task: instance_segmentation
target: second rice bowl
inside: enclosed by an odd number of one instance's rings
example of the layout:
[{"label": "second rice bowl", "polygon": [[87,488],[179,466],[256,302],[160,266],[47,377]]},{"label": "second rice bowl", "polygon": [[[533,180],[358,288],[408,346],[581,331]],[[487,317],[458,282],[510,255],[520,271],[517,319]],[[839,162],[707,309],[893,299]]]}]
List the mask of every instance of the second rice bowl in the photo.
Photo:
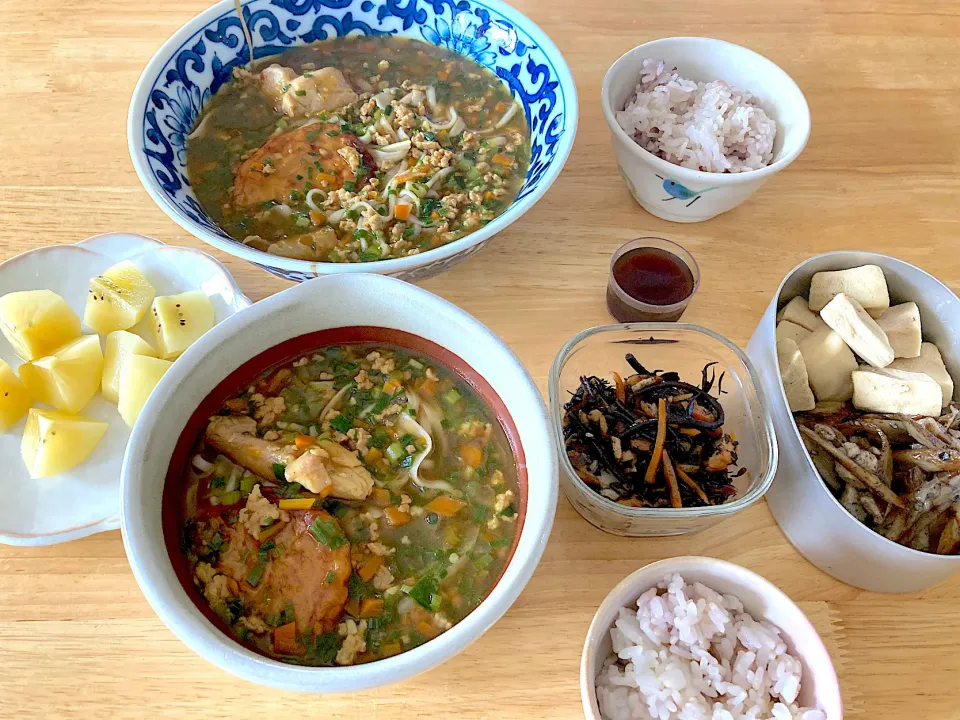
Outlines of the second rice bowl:
[{"label": "second rice bowl", "polygon": [[[760,576],[733,563],[706,557],[677,557],[656,562],[639,569],[614,587],[599,607],[587,632],[580,665],[580,686],[584,715],[587,720],[602,720],[613,717],[637,717],[625,708],[621,708],[626,714],[618,715],[602,714],[597,692],[597,678],[612,650],[611,630],[623,608],[636,613],[638,598],[670,577],[680,575],[687,584],[701,583],[717,594],[736,597],[745,612],[758,622],[766,621],[779,629],[785,651],[797,659],[802,667],[799,690],[794,702],[801,707],[816,708],[818,712],[800,713],[793,717],[824,717],[828,720],[842,720],[843,714],[838,679],[828,652],[816,630],[804,614],[782,591]],[[664,713],[674,692],[690,693],[691,689],[682,678],[675,675],[679,668],[669,669],[661,653],[657,658],[645,655],[633,661],[644,665],[636,671],[645,677],[648,670],[658,677],[643,685],[641,692],[645,698],[661,695]],[[721,621],[702,617],[700,607],[691,600],[682,619],[690,622],[687,631],[696,635],[698,626],[704,630]],[[700,689],[708,699],[717,690]],[[735,688],[726,688],[720,696],[735,692]],[[787,688],[784,694],[792,696],[795,691]],[[639,709],[646,711],[649,705],[641,704]],[[693,668],[705,666],[694,661]],[[770,677],[773,688],[779,685]]]}]

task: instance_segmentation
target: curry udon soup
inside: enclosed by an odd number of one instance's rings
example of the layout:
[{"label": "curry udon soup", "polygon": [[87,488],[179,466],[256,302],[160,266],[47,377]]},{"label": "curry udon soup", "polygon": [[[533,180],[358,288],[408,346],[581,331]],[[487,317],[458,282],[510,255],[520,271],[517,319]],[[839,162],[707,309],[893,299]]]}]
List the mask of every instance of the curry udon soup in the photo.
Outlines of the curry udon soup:
[{"label": "curry udon soup", "polygon": [[238,68],[205,107],[187,141],[187,175],[202,208],[225,232],[246,245],[281,256],[319,262],[364,262],[413,255],[449,243],[489,223],[510,205],[524,182],[530,154],[526,115],[503,83],[487,69],[451,51],[414,40],[381,36],[335,39],[289,50],[244,69]]},{"label": "curry udon soup", "polygon": [[228,401],[206,423],[179,488],[177,529],[198,603],[206,603],[239,642],[272,658],[304,665],[352,665],[402,653],[446,631],[472,611],[494,586],[510,556],[517,532],[519,505],[516,463],[502,427],[471,386],[427,357],[391,346],[362,343],[327,347],[269,371]]}]

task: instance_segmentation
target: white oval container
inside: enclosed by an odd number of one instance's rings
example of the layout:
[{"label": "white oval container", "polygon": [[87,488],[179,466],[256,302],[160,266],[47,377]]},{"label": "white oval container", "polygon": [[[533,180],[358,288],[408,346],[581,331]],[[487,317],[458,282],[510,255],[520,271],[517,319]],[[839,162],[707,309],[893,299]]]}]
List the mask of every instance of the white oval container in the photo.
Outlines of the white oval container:
[{"label": "white oval container", "polygon": [[779,442],[780,460],[777,474],[766,496],[769,507],[787,538],[812,564],[841,581],[864,589],[882,592],[907,592],[919,590],[941,581],[960,569],[960,556],[945,556],[922,552],[901,545],[880,535],[851,516],[830,492],[818,474],[804,446],[787,403],[778,369],[775,345],[776,312],[796,295],[808,296],[812,275],[818,271],[846,269],[867,264],[880,265],[886,277],[892,304],[913,301],[920,307],[924,340],[937,343],[949,372],[960,378],[960,301],[952,291],[931,275],[903,261],[879,254],[854,251],[842,251],[818,255],[797,266],[784,279],[766,311],[748,345],[747,354],[753,361],[765,389]]},{"label": "white oval container", "polygon": [[[652,215],[674,222],[697,222],[709,219],[741,204],[771,177],[794,161],[806,145],[811,129],[810,111],[802,91],[785,71],[768,59],[751,50],[725,41],[699,37],[676,37],[660,39],[640,45],[619,58],[605,74],[601,94],[602,112],[611,132],[613,146],[622,178],[636,201]],[[741,173],[712,173],[681,167],[658,157],[639,146],[617,122],[616,117],[636,88],[644,59],[661,59],[676,66],[684,77],[703,82],[722,80],[752,94],[777,126],[773,161],[768,167]]]},{"label": "white oval container", "polygon": [[583,649],[580,670],[580,686],[584,715],[587,720],[601,720],[596,691],[596,678],[598,670],[611,651],[610,631],[622,607],[634,606],[641,594],[660,583],[667,574],[679,573],[687,583],[699,582],[722,594],[732,594],[739,598],[745,608],[756,620],[765,619],[779,627],[790,652],[800,660],[803,668],[798,705],[822,709],[828,720],[843,720],[842,703],[837,676],[828,652],[816,630],[801,610],[787,595],[760,575],[730,562],[707,557],[689,556],[672,558],[652,563],[629,575],[612,590],[600,605],[588,630]]}]

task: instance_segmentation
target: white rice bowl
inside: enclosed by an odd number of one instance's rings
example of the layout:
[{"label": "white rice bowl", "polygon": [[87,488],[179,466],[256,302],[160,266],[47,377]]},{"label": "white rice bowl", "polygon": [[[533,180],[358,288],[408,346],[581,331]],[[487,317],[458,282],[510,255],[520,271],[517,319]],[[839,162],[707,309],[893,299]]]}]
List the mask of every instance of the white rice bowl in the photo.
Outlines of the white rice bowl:
[{"label": "white rice bowl", "polygon": [[802,668],[800,661],[789,653],[778,628],[765,620],[758,621],[745,611],[738,597],[718,593],[699,582],[687,585],[679,574],[673,574],[640,596],[635,609],[622,607],[610,633],[613,651],[604,661],[595,681],[601,717],[608,720],[827,720],[821,710],[798,707],[795,703],[800,691]]},{"label": "white rice bowl", "polygon": [[750,93],[721,81],[697,82],[682,77],[675,68],[661,60],[645,59],[636,89],[624,108],[616,113],[616,120],[626,133],[646,150],[671,163],[696,170],[719,173],[738,173],[767,167],[773,160],[773,148],[778,126],[755,101]]}]

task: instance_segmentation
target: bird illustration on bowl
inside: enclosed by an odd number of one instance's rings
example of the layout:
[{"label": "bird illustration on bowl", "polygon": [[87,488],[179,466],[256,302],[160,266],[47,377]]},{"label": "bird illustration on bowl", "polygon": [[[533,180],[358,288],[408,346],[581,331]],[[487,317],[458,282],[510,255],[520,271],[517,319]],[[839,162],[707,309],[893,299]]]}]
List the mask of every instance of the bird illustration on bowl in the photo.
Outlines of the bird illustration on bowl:
[{"label": "bird illustration on bowl", "polygon": [[655,176],[662,181],[662,189],[670,196],[662,199],[665,202],[673,200],[679,200],[687,202],[685,207],[690,207],[705,193],[716,189],[716,187],[711,187],[697,191],[693,190],[678,182],[672,179],[657,175]]}]

